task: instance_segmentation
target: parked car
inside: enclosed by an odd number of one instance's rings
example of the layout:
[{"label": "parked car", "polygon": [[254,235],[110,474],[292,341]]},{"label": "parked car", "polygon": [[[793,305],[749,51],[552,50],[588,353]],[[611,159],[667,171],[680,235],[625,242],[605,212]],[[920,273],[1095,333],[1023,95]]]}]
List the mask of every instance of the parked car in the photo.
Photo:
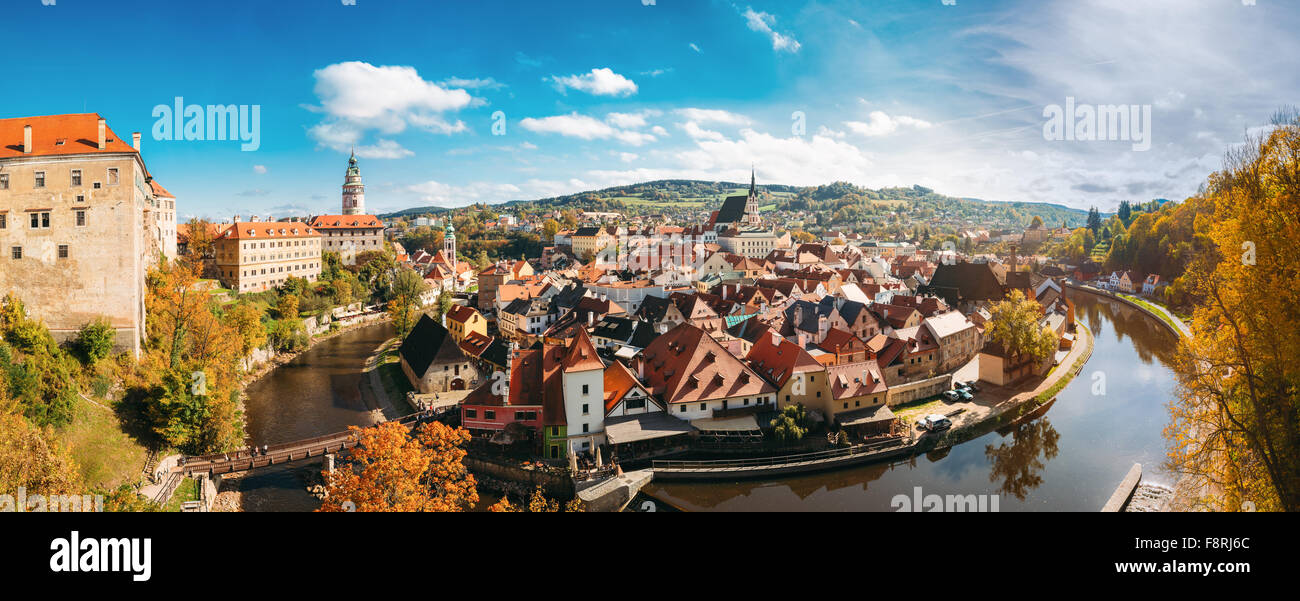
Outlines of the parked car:
[{"label": "parked car", "polygon": [[959,394],[954,390],[950,390],[942,392],[941,396],[945,401],[950,402],[958,402],[961,398]]},{"label": "parked car", "polygon": [[965,389],[956,389],[954,392],[959,396],[961,401],[968,402],[973,400],[974,396],[969,390]]},{"label": "parked car", "polygon": [[979,388],[976,384],[976,381],[973,380],[962,383],[964,387],[973,393],[981,392]]},{"label": "parked car", "polygon": [[945,430],[951,427],[951,421],[945,416],[938,414],[930,414],[921,419],[917,425],[922,430],[934,432]]}]

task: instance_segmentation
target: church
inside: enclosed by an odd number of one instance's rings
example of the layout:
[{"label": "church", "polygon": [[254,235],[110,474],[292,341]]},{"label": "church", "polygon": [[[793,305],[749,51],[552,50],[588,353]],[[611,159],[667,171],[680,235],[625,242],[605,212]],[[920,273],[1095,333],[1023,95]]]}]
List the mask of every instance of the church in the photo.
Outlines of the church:
[{"label": "church", "polygon": [[751,170],[751,185],[747,195],[730,196],[724,202],[722,207],[712,215],[708,226],[717,233],[718,244],[727,252],[749,258],[760,259],[764,258],[777,246],[779,239],[772,229],[763,226],[759,211],[759,203],[756,185],[756,174]]}]

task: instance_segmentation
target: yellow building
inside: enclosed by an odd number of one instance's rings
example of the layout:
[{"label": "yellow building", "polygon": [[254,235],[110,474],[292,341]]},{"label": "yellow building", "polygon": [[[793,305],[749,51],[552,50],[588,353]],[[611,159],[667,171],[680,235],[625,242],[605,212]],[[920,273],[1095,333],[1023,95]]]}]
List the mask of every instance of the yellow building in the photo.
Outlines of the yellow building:
[{"label": "yellow building", "polygon": [[222,284],[239,293],[260,292],[278,287],[291,276],[316,281],[321,273],[321,235],[309,226],[299,222],[235,222],[217,237],[214,242],[216,263]]},{"label": "yellow building", "polygon": [[447,312],[446,326],[454,340],[458,343],[462,341],[471,333],[476,333],[487,336],[487,320],[476,310],[468,306],[453,305]]}]

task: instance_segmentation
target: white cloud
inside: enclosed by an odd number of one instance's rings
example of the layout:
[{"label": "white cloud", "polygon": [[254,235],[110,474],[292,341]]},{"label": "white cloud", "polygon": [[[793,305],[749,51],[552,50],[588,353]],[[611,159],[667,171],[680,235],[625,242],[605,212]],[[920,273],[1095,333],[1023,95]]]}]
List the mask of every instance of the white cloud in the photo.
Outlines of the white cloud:
[{"label": "white cloud", "polygon": [[552,133],[585,140],[599,140],[612,139],[633,146],[638,146],[655,141],[656,136],[628,129],[621,129],[589,116],[576,113],[538,118],[526,118],[520,121],[520,126],[527,130],[539,133]]},{"label": "white cloud", "polygon": [[[466,131],[467,127],[462,121],[447,119],[446,114],[475,105],[476,99],[463,89],[451,89],[423,79],[412,66],[377,66],[363,62],[353,61],[333,64],[313,72],[316,82],[314,90],[320,105],[307,108],[325,115],[325,120],[309,129],[309,133],[320,145],[340,150],[359,142],[367,132],[372,130],[391,135],[403,132],[409,126],[440,134],[448,134]],[[393,155],[394,141],[370,147],[380,156]],[[410,156],[409,150],[397,155]]]},{"label": "white cloud", "polygon": [[370,159],[398,159],[413,156],[413,152],[403,147],[395,141],[384,139],[378,139],[374,145],[360,146],[356,147],[355,152],[358,157]]},{"label": "white cloud", "polygon": [[674,110],[675,113],[684,117],[688,120],[700,123],[718,123],[730,125],[748,125],[751,121],[745,116],[723,110],[713,109],[687,108]]},{"label": "white cloud", "polygon": [[616,127],[628,129],[632,129],[644,127],[648,124],[647,117],[658,116],[663,112],[656,110],[646,110],[635,113],[623,113],[613,112],[606,115],[606,121]]},{"label": "white cloud", "polygon": [[900,128],[907,127],[918,129],[928,129],[932,126],[930,122],[908,116],[902,116],[892,117],[882,111],[872,111],[868,116],[868,122],[852,121],[847,121],[843,124],[853,132],[863,136],[872,137],[888,135],[897,132]]},{"label": "white cloud", "polygon": [[443,86],[453,88],[480,89],[486,89],[493,90],[507,87],[504,83],[499,82],[490,77],[484,78],[468,78],[450,77],[439,83]]},{"label": "white cloud", "polygon": [[707,140],[720,141],[726,139],[722,133],[715,131],[703,129],[695,121],[689,121],[679,125],[692,140]]},{"label": "white cloud", "polygon": [[259,165],[254,165],[252,169],[255,174],[264,174],[268,173],[268,168],[264,165],[257,164]]},{"label": "white cloud", "polygon": [[561,92],[569,88],[595,95],[620,96],[630,96],[637,92],[637,85],[631,80],[607,68],[593,68],[590,73],[578,75],[560,76],[552,76],[551,79]]},{"label": "white cloud", "polygon": [[700,47],[695,43],[691,43],[687,46],[697,53],[702,53],[702,51]]},{"label": "white cloud", "polygon": [[801,45],[793,36],[775,31],[772,26],[775,22],[775,17],[765,12],[757,12],[747,7],[743,14],[748,26],[751,30],[765,34],[771,39],[774,51],[782,51],[794,53],[800,49]]},{"label": "white cloud", "polygon": [[636,161],[640,156],[634,153],[622,152],[615,153],[619,160],[625,163],[630,163]]}]

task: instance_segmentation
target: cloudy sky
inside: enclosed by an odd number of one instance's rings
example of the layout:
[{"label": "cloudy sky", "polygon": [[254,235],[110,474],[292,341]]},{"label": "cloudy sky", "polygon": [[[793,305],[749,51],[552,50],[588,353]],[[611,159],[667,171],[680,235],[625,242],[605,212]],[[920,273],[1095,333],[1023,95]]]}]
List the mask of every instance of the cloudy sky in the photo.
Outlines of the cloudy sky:
[{"label": "cloudy sky", "polygon": [[[120,135],[143,131],[145,160],[156,177],[178,197],[181,215],[337,213],[344,168],[351,148],[360,158],[371,212],[542,197],[663,178],[745,181],[753,163],[761,183],[812,185],[842,180],[869,187],[920,184],[950,195],[1112,209],[1121,199],[1184,198],[1219,165],[1223,150],[1284,105],[1300,104],[1300,4],[1289,0],[941,0],[815,1],[645,0],[428,2],[421,0],[293,0],[179,4],[157,0],[113,2],[16,0],[8,10],[7,45],[33,50],[8,64],[0,117],[99,111]],[[158,140],[155,106],[173,104],[179,95],[185,104],[258,106],[260,142],[253,152],[230,140]],[[1044,135],[1045,109],[1070,97],[1080,106],[1150,107],[1149,150],[1126,140],[1053,140]]]}]

